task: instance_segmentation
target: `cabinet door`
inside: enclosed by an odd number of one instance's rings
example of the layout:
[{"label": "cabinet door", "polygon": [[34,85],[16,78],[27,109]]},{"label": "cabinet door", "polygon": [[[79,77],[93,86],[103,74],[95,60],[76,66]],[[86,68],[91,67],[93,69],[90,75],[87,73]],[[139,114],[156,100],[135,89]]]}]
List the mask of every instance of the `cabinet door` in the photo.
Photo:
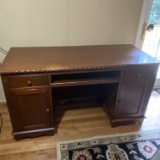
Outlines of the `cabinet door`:
[{"label": "cabinet door", "polygon": [[10,92],[11,96],[12,109],[11,107],[12,119],[13,131],[15,132],[20,131],[24,131],[29,130],[46,128],[51,127],[51,108],[49,92],[49,87],[45,86],[46,87],[36,87],[24,88],[20,88],[10,89],[11,93]]},{"label": "cabinet door", "polygon": [[154,84],[158,67],[158,65],[152,65],[147,65],[133,66],[129,68],[126,69],[123,74],[122,82],[120,88],[118,97],[117,101],[116,118],[124,118],[139,117],[143,117],[146,109],[151,92]]}]

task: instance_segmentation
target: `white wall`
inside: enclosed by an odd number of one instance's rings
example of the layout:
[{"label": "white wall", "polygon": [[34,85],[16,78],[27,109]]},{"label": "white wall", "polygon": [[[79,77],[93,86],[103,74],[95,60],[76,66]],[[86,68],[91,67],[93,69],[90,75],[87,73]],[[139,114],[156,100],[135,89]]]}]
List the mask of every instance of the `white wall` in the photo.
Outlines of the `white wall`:
[{"label": "white wall", "polygon": [[[142,4],[142,0],[0,0],[0,46],[8,51],[10,47],[17,46],[55,46],[78,45],[119,44],[130,43],[134,44]],[[0,101],[4,100],[4,94],[0,83]],[[0,55],[0,61],[4,60],[4,56]]]}]

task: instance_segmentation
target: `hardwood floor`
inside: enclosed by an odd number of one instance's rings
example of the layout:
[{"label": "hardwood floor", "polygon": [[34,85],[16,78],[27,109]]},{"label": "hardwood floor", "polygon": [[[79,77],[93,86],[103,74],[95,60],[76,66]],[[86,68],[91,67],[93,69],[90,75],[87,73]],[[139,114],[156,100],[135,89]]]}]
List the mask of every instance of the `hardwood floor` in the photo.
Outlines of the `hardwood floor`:
[{"label": "hardwood floor", "polygon": [[11,135],[12,129],[6,104],[0,104],[0,113],[2,114],[3,122],[2,132],[0,134],[0,160],[56,160],[56,142],[66,140],[85,138],[93,136],[113,134],[131,132],[152,132],[160,130],[159,119],[160,121],[160,95],[155,91],[153,91],[149,102],[146,114],[146,118],[144,120],[142,125],[133,125],[121,126],[114,128],[111,127],[108,118],[101,107],[85,107],[81,108],[79,107],[72,109],[66,105],[66,111],[62,113],[62,107],[56,108],[56,116],[57,114],[56,123],[58,124],[58,128],[57,132],[54,136],[48,137],[50,136],[45,136],[36,138],[32,138],[24,139],[20,141],[15,141]]}]

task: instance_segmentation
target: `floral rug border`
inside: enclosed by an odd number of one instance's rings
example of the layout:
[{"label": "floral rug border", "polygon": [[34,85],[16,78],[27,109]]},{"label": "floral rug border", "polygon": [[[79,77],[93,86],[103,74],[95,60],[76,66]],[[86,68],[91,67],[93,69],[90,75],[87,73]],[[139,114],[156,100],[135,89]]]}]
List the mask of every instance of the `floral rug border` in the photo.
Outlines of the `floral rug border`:
[{"label": "floral rug border", "polygon": [[[97,143],[104,144],[116,143],[127,142],[137,141],[150,139],[153,138],[160,138],[160,132],[151,133],[149,132],[131,132],[127,133],[120,133],[107,135],[95,136],[87,138],[71,140],[65,141],[57,142],[57,160],[69,160],[63,157],[68,157],[68,152],[66,152],[70,149],[77,149],[85,147],[90,147],[90,145],[95,146],[93,145],[97,145]],[[127,137],[128,135],[129,137],[129,138]],[[76,146],[75,144],[76,142]]]}]

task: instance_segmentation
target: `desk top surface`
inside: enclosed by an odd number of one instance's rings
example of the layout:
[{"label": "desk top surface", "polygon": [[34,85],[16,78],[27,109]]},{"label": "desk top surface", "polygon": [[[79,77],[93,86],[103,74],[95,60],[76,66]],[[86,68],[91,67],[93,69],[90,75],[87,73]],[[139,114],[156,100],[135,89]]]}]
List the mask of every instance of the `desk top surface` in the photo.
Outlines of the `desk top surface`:
[{"label": "desk top surface", "polygon": [[51,72],[64,71],[83,70],[111,68],[112,67],[118,67],[126,65],[142,64],[155,63],[159,63],[157,60],[144,52],[129,44],[124,45],[113,45],[91,46],[85,46],[51,47],[25,47],[11,48],[8,54],[2,64],[0,68],[0,74],[7,74],[28,73]]}]

